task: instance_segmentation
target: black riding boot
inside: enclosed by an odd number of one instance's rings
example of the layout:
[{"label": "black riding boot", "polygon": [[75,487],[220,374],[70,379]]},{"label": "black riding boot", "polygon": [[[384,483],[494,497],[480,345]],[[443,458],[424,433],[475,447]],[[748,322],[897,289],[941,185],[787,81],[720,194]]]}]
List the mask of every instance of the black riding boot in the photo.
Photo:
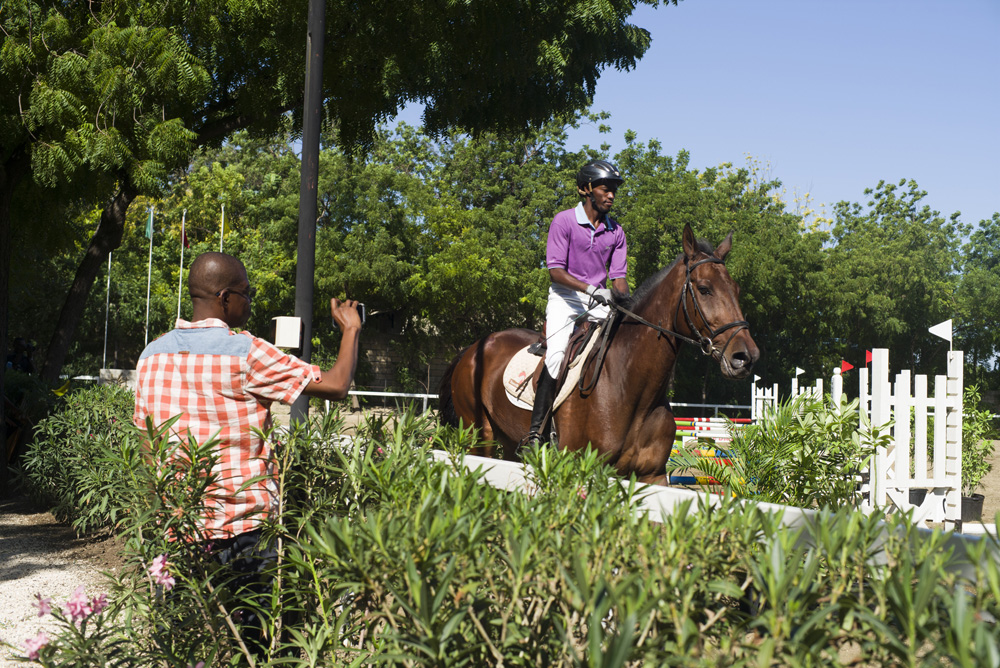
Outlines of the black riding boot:
[{"label": "black riding boot", "polygon": [[548,431],[548,418],[555,397],[556,381],[543,365],[536,388],[529,433],[525,440],[526,444],[531,445],[549,440]]}]

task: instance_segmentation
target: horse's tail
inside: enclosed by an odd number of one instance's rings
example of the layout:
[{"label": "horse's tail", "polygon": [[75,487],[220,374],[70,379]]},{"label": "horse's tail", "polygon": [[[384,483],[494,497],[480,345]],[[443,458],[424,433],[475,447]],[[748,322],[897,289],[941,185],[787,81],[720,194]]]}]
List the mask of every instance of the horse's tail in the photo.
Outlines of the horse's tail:
[{"label": "horse's tail", "polygon": [[459,427],[459,419],[454,407],[451,382],[453,374],[459,362],[468,348],[465,348],[457,354],[446,370],[441,380],[439,387],[439,422],[444,425]]}]

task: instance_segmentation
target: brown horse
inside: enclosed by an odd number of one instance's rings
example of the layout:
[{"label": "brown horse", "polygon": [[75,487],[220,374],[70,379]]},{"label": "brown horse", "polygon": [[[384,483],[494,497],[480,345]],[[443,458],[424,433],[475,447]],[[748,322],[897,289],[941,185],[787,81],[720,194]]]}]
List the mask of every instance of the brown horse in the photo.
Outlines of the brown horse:
[{"label": "brown horse", "polygon": [[[592,444],[621,475],[635,474],[640,481],[667,484],[665,467],[673,445],[677,425],[665,393],[679,349],[686,340],[717,360],[724,375],[735,380],[747,377],[759,354],[738,304],[739,288],[726,269],[723,261],[733,245],[731,232],[717,249],[696,238],[688,225],[683,232],[683,253],[670,265],[645,282],[631,297],[615,296],[617,317],[598,381],[589,392],[576,388],[553,416],[559,447],[574,451]],[[441,420],[446,423],[477,427],[483,444],[472,453],[491,456],[499,443],[505,459],[517,459],[518,445],[529,430],[530,410],[516,407],[507,398],[501,377],[512,355],[539,338],[537,333],[524,329],[511,329],[486,336],[461,352],[447,370],[440,387]]]}]

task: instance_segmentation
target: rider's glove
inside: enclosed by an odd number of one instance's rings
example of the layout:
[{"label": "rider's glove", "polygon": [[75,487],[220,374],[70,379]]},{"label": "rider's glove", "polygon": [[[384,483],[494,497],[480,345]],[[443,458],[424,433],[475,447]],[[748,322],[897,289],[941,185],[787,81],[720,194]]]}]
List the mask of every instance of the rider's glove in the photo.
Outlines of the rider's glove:
[{"label": "rider's glove", "polygon": [[586,292],[591,296],[593,302],[595,302],[600,305],[608,305],[612,300],[611,291],[606,288],[598,288],[592,285],[588,285]]}]

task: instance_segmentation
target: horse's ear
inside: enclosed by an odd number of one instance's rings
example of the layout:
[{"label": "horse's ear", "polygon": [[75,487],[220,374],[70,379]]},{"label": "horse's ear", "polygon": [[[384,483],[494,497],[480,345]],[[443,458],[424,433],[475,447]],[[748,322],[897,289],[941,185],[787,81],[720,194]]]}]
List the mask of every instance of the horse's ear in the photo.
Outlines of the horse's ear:
[{"label": "horse's ear", "polygon": [[682,245],[685,256],[689,258],[693,257],[696,251],[697,244],[696,243],[696,239],[689,223],[686,223],[683,233],[682,240]]},{"label": "horse's ear", "polygon": [[725,239],[716,249],[714,255],[721,260],[725,260],[725,258],[730,251],[732,246],[732,232],[731,230]]}]

